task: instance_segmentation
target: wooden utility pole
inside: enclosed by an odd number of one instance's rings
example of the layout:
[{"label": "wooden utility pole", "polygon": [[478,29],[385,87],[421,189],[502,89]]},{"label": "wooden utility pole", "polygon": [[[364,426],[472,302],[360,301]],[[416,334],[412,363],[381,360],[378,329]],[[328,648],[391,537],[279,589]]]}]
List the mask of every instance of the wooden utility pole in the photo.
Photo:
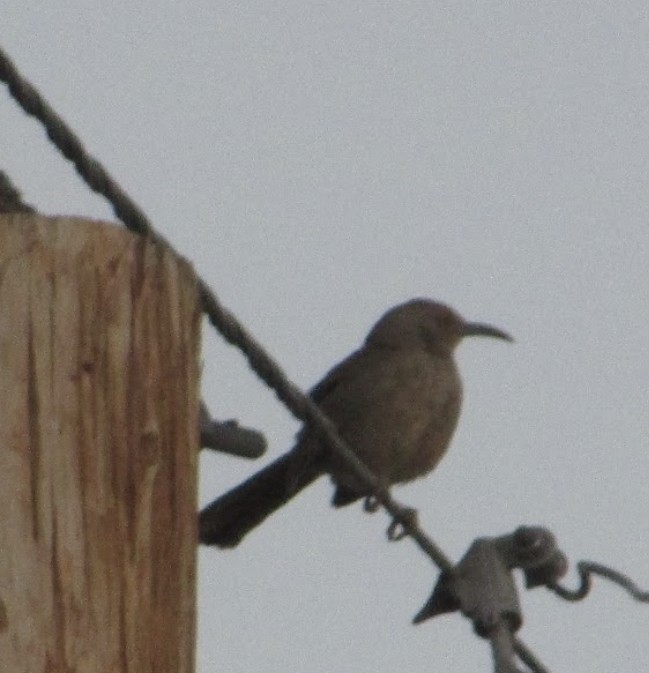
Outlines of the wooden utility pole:
[{"label": "wooden utility pole", "polygon": [[195,638],[196,471],[198,440],[200,310],[192,269],[167,250],[111,224],[68,218],[47,218],[32,214],[0,215],[0,670],[15,673],[193,673]]}]

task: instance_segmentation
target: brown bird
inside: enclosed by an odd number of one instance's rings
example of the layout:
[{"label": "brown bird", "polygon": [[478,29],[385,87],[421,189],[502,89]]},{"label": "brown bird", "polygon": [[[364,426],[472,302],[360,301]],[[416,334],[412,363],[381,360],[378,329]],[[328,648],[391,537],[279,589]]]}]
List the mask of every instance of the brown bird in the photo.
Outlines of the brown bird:
[{"label": "brown bird", "polygon": [[[335,424],[340,435],[361,460],[385,486],[413,480],[430,472],[443,456],[457,424],[462,398],[462,385],[453,356],[454,349],[464,336],[487,336],[512,341],[508,334],[490,325],[467,322],[451,308],[429,299],[414,299],[391,309],[374,325],[362,347],[332,369],[309,394]],[[307,425],[299,434],[294,448],[238,486],[218,498],[201,511],[199,518],[199,539],[204,544],[226,547],[236,546],[246,534],[321,475],[329,472],[336,487],[332,502],[337,508],[371,494],[346,469],[341,459],[328,450],[316,431]]]}]

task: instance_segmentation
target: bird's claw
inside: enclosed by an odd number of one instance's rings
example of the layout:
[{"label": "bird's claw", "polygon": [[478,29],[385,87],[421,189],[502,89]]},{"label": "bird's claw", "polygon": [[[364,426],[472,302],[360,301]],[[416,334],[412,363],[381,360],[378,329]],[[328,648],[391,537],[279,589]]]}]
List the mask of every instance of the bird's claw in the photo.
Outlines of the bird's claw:
[{"label": "bird's claw", "polygon": [[375,497],[377,496],[369,495],[365,497],[363,505],[365,511],[369,513],[375,513],[379,509],[380,505],[380,501]]},{"label": "bird's claw", "polygon": [[418,513],[416,509],[408,507],[402,507],[399,512],[398,517],[394,517],[387,530],[387,534],[388,540],[393,542],[401,540],[409,534],[409,530],[417,525],[418,519]]}]

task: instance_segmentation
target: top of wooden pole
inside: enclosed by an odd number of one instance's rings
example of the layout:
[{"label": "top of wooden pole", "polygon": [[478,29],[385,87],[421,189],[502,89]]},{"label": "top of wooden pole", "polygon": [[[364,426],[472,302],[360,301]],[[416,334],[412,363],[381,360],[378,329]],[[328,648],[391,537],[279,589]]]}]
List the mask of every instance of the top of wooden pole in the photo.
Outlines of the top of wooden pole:
[{"label": "top of wooden pole", "polygon": [[198,440],[200,306],[192,269],[167,249],[110,224],[73,218],[49,218],[31,214],[0,215],[0,512],[0,649],[3,669],[14,672],[58,671],[189,673],[193,671],[195,631],[196,471]]}]

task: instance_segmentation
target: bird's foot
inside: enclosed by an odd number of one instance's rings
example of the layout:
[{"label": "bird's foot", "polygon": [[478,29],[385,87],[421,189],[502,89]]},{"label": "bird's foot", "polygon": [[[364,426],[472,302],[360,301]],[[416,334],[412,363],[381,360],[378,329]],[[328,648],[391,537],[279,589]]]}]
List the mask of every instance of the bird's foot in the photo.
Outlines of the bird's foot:
[{"label": "bird's foot", "polygon": [[369,495],[365,497],[363,505],[364,511],[371,513],[375,513],[380,507],[380,501],[373,495]]},{"label": "bird's foot", "polygon": [[387,536],[390,541],[398,541],[409,535],[409,530],[417,525],[418,521],[418,513],[416,509],[410,507],[400,506],[397,516],[394,517],[387,530]]}]

